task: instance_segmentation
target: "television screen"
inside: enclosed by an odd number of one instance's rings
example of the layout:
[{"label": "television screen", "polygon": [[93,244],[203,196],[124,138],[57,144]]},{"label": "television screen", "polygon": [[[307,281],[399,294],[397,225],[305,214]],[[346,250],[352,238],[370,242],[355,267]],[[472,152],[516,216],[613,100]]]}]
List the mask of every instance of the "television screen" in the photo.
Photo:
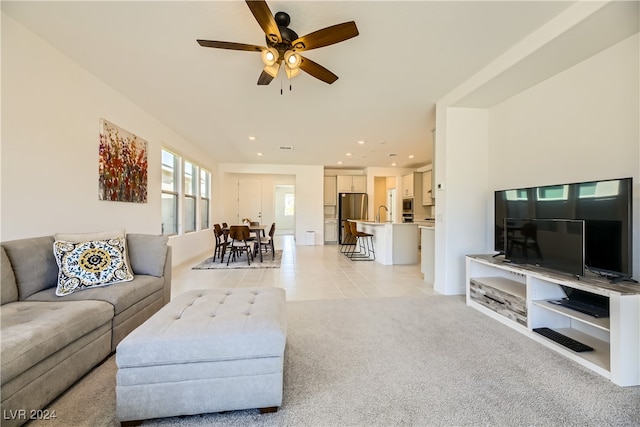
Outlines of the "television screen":
[{"label": "television screen", "polygon": [[588,269],[598,274],[627,277],[632,275],[632,178],[617,179],[494,191],[494,249],[499,252],[504,252],[505,231],[504,218],[529,219],[527,218],[585,220],[585,263]]},{"label": "television screen", "polygon": [[505,218],[505,258],[512,262],[539,266],[580,276],[584,276],[584,246],[585,240],[584,221],[576,220],[521,219],[516,218]]}]

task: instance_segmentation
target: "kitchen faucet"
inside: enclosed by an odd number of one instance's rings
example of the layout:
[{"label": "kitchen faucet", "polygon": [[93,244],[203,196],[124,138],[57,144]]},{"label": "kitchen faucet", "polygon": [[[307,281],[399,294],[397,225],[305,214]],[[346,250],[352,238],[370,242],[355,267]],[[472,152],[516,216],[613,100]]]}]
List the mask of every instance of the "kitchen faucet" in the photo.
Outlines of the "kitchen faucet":
[{"label": "kitchen faucet", "polygon": [[376,219],[375,221],[379,223],[380,221],[380,208],[384,208],[386,212],[389,212],[388,208],[384,205],[380,205],[378,208]]}]

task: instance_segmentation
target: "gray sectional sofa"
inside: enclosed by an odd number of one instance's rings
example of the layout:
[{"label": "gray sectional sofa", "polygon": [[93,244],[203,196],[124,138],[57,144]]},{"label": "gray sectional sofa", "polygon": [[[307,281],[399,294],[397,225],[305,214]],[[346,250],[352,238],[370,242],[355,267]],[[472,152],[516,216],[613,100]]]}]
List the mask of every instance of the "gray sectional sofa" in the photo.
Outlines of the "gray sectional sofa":
[{"label": "gray sectional sofa", "polygon": [[129,261],[134,280],[82,290],[62,297],[56,295],[59,268],[53,252],[54,236],[39,237],[3,242],[1,250],[1,304],[0,308],[1,388],[3,426],[21,425],[33,415],[41,416],[40,410],[112,353],[124,337],[170,301],[171,287],[171,250],[166,237],[141,234],[126,234],[126,242]]}]

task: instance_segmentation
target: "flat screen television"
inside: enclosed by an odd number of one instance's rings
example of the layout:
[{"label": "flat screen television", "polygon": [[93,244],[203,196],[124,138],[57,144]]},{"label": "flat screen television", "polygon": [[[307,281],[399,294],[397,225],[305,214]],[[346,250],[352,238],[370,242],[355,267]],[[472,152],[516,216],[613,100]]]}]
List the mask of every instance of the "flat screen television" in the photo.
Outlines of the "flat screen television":
[{"label": "flat screen television", "polygon": [[494,191],[494,249],[499,252],[504,252],[505,233],[504,218],[529,219],[565,219],[585,221],[585,260],[586,268],[594,273],[612,278],[627,278],[632,276],[632,178],[625,178],[503,190]]},{"label": "flat screen television", "polygon": [[584,276],[585,221],[580,220],[521,219],[517,218],[505,218],[505,259],[511,262],[534,265],[578,276]]}]

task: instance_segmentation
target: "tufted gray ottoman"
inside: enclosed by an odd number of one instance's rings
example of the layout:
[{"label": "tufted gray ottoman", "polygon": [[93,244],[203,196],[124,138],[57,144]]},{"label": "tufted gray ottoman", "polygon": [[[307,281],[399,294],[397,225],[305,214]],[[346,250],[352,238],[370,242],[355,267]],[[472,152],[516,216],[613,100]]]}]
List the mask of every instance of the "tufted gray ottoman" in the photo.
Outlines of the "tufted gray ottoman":
[{"label": "tufted gray ottoman", "polygon": [[117,418],[124,424],[145,419],[255,408],[265,411],[274,411],[281,405],[283,388],[283,364],[286,334],[285,291],[279,288],[242,289],[214,289],[190,291],[178,296],[120,342],[116,351],[117,375]]}]

